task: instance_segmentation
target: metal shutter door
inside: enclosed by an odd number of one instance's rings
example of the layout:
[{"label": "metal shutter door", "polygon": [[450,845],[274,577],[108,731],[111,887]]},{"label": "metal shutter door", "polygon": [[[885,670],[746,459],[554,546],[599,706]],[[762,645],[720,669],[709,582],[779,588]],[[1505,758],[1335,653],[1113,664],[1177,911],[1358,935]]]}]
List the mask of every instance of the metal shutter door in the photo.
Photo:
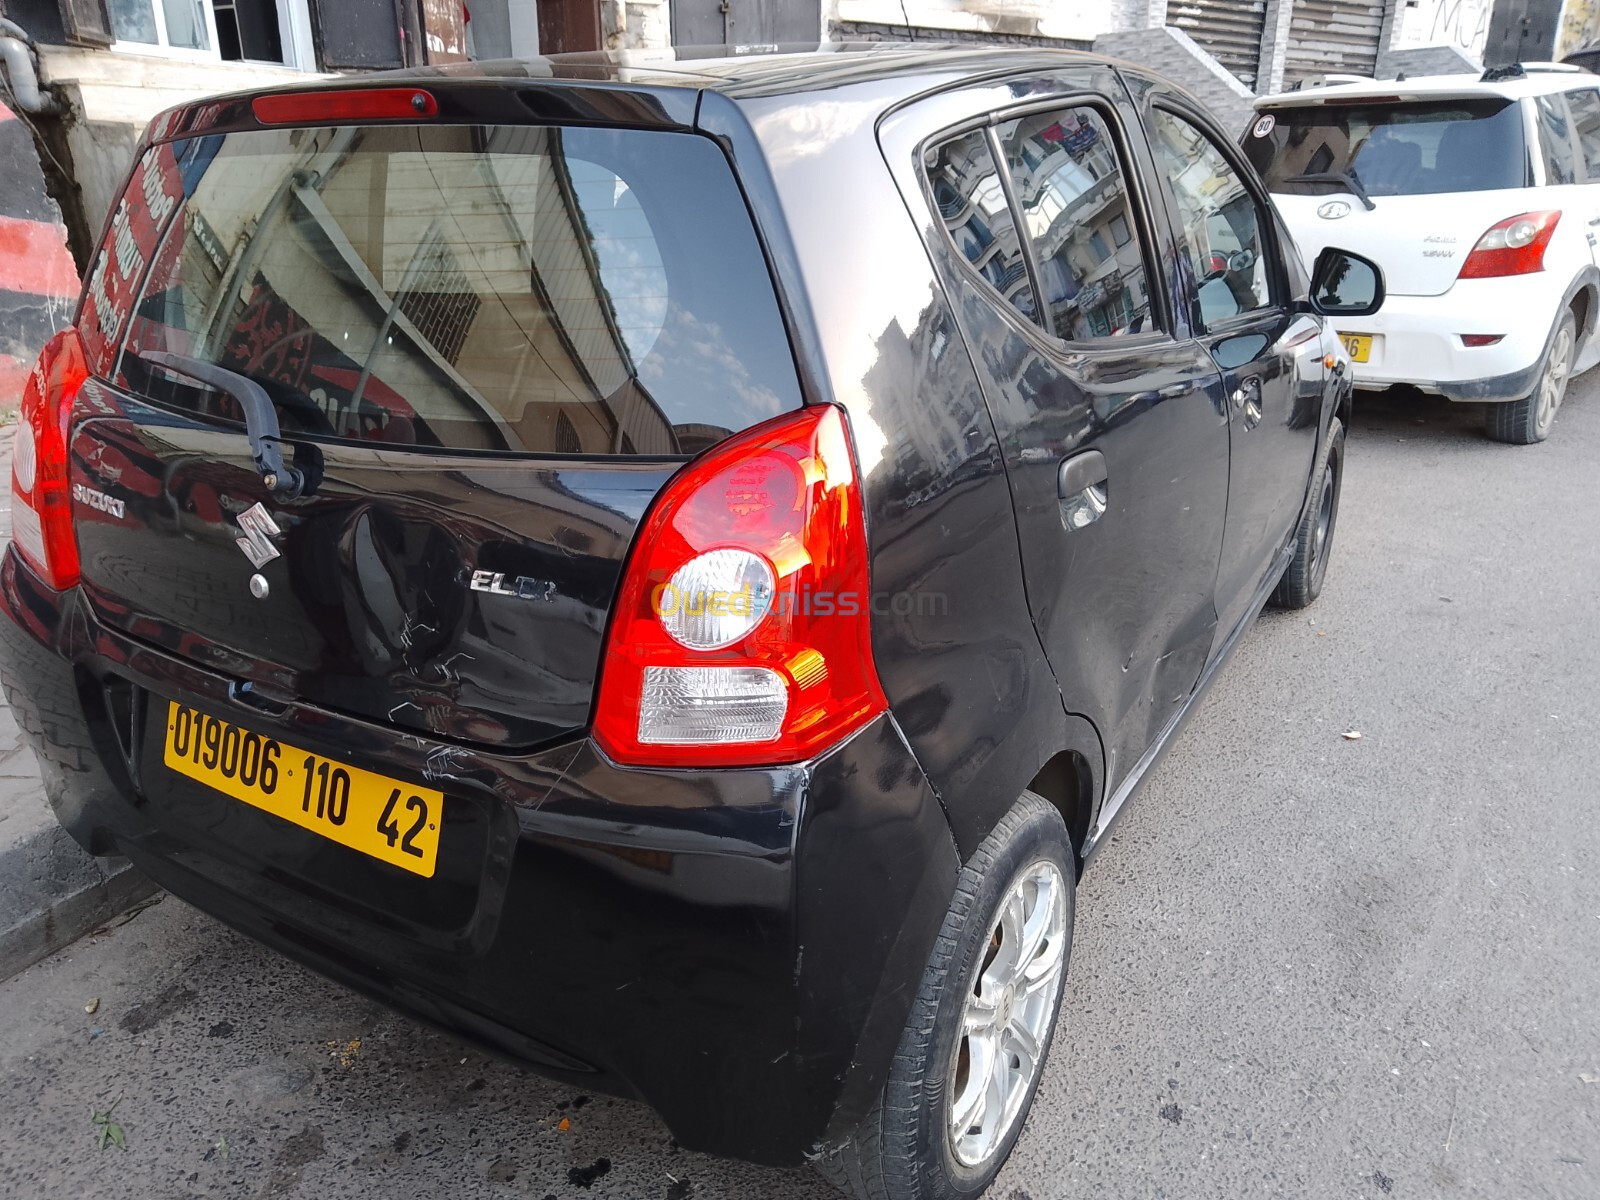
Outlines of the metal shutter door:
[{"label": "metal shutter door", "polygon": [[392,68],[406,65],[400,21],[394,0],[315,0],[312,15],[321,68],[328,71],[351,68]]},{"label": "metal shutter door", "polygon": [[1375,71],[1386,6],[1383,0],[1296,0],[1292,14],[1289,47],[1286,61],[1285,86],[1291,86],[1303,78],[1328,73],[1348,73],[1371,76]]},{"label": "metal shutter door", "polygon": [[1257,78],[1266,13],[1266,0],[1169,0],[1167,23],[1182,30],[1244,83],[1253,88]]}]

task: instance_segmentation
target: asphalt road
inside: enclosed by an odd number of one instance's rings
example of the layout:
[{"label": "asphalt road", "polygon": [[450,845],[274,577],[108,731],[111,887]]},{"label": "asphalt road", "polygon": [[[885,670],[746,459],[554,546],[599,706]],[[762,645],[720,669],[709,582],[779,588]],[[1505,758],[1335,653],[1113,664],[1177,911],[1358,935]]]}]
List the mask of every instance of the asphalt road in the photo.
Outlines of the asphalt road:
[{"label": "asphalt road", "polygon": [[[1396,397],[1362,405],[1351,434],[1343,509],[1327,591],[1308,614],[1264,616],[1083,882],[1063,1026],[1026,1134],[991,1194],[998,1200],[1291,1197],[1600,1197],[1600,714],[1596,586],[1600,584],[1600,372],[1578,380],[1550,444],[1521,450],[1486,442],[1473,411]],[[820,1200],[833,1194],[804,1172],[767,1172],[679,1151],[647,1109],[559,1089],[350,996],[171,899],[0,986],[0,1195],[22,1197],[314,1196]],[[99,1149],[91,1114],[114,1103],[128,1150]]]}]

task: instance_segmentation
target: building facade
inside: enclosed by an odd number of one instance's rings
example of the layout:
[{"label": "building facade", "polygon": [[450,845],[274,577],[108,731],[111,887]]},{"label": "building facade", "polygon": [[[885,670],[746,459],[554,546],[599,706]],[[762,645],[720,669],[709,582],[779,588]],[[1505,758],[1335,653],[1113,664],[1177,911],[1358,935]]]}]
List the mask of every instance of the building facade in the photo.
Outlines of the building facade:
[{"label": "building facade", "polygon": [[[1254,94],[1280,90],[1328,73],[1391,76],[1471,68],[1479,63],[1556,57],[1600,40],[1600,0],[0,0],[0,57],[5,70],[0,99],[16,117],[12,138],[26,162],[0,179],[0,212],[27,207],[33,221],[54,227],[81,271],[126,170],[139,134],[156,112],[201,96],[345,72],[601,49],[671,56],[673,46],[716,45],[753,48],[831,40],[940,40],[1095,49],[1146,64],[1188,86],[1231,128],[1244,128]],[[30,344],[65,319],[63,304],[33,300],[25,323]],[[22,363],[36,347],[10,343],[2,352]],[[0,324],[8,321],[6,289],[0,286]],[[0,393],[0,409],[16,401]]]},{"label": "building facade", "polygon": [[[25,43],[26,54],[8,53],[5,60],[14,104],[34,129],[51,183],[80,264],[129,162],[139,131],[161,109],[204,95],[284,83],[303,77],[539,53],[542,40],[599,48],[598,4],[588,0],[582,6],[594,16],[588,38],[570,36],[559,21],[572,5],[559,0],[474,0],[470,8],[463,0],[0,0],[6,37]],[[43,94],[37,106],[22,100],[32,84]],[[9,79],[31,64],[35,80]],[[540,21],[556,19],[554,29],[541,29]]]}]

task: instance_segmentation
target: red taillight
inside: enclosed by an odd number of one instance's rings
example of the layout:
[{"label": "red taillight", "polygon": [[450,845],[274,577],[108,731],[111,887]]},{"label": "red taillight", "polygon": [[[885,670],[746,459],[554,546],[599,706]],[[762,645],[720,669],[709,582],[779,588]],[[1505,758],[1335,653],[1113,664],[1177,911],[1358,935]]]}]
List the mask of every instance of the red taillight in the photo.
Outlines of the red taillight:
[{"label": "red taillight", "polygon": [[1462,334],[1461,337],[1464,347],[1471,348],[1478,348],[1496,345],[1504,339],[1504,334],[1495,335],[1475,334]]},{"label": "red taillight", "polygon": [[843,415],[832,406],[817,406],[774,420],[731,439],[684,468],[665,486],[635,538],[611,623],[598,693],[593,735],[611,758],[630,765],[669,766],[770,765],[802,761],[856,730],[887,707],[872,659],[866,538],[860,489]]},{"label": "red taillight", "polygon": [[321,90],[256,97],[250,104],[257,121],[268,125],[332,123],[386,119],[410,119],[433,117],[438,113],[437,99],[428,91],[412,88],[377,88],[379,89]]},{"label": "red taillight", "polygon": [[1461,279],[1501,277],[1534,273],[1542,270],[1544,254],[1561,216],[1561,211],[1553,210],[1521,214],[1498,223],[1485,232],[1465,261],[1459,273]]},{"label": "red taillight", "polygon": [[46,345],[25,384],[13,456],[12,503],[13,543],[24,559],[53,588],[60,591],[75,585],[79,577],[79,560],[72,520],[67,445],[73,403],[88,374],[84,352],[76,330],[71,327],[55,335]]}]

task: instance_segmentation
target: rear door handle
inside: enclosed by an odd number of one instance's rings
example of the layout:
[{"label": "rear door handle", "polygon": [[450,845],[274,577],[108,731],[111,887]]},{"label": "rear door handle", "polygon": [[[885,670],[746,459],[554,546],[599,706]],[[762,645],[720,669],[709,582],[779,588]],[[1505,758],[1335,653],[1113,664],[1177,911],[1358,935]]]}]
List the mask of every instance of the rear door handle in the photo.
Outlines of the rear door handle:
[{"label": "rear door handle", "polygon": [[1058,468],[1058,499],[1063,527],[1069,531],[1082,528],[1098,520],[1106,510],[1108,502],[1108,469],[1103,454],[1096,450],[1089,450],[1062,460]]}]

